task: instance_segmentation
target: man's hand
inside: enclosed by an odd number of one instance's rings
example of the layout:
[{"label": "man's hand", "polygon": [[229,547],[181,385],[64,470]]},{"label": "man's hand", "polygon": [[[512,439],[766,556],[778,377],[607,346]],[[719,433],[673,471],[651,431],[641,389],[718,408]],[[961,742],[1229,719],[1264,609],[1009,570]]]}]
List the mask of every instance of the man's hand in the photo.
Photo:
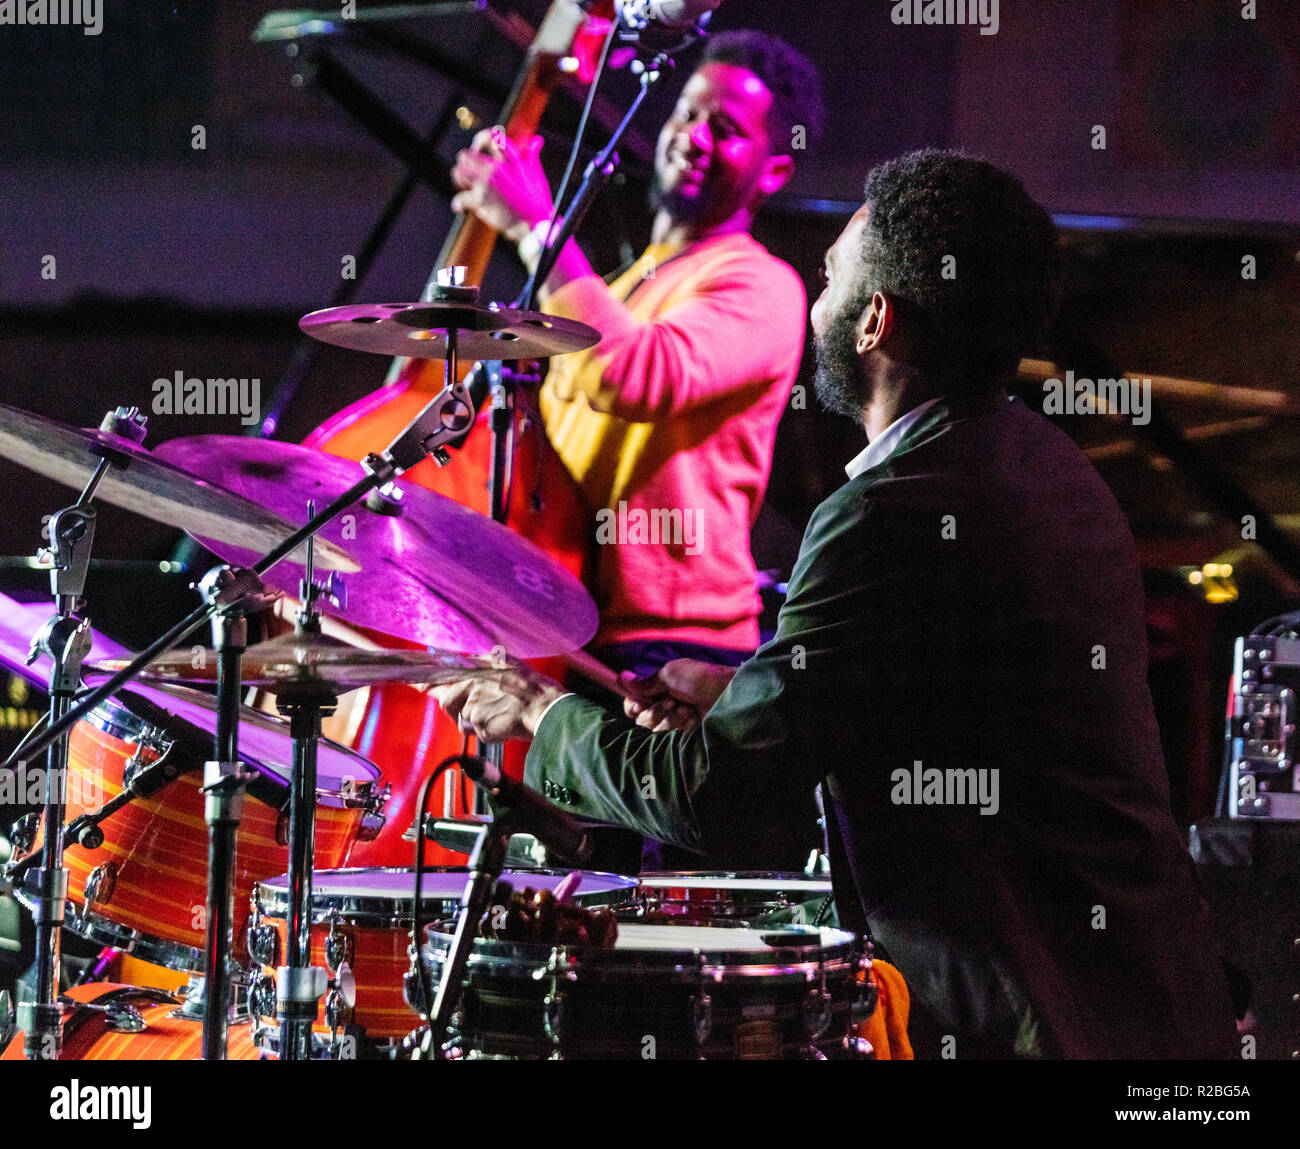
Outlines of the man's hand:
[{"label": "man's hand", "polygon": [[499,126],[478,132],[470,149],[459,152],[451,174],[453,182],[462,191],[453,198],[451,206],[456,212],[471,212],[515,243],[519,242],[540,222],[549,218],[553,208],[551,190],[538,157],[543,140],[534,136],[521,151]]},{"label": "man's hand", "polygon": [[629,699],[624,702],[625,713],[639,724],[656,732],[690,729],[697,725],[722,694],[736,672],[734,668],[688,659],[680,659],[668,663],[655,674],[643,679],[636,679],[625,672],[623,680],[641,696],[639,702]]},{"label": "man's hand", "polygon": [[463,729],[472,729],[480,741],[499,742],[514,739],[531,740],[546,708],[566,692],[554,681],[521,665],[494,674],[434,688],[430,691],[444,710]]}]

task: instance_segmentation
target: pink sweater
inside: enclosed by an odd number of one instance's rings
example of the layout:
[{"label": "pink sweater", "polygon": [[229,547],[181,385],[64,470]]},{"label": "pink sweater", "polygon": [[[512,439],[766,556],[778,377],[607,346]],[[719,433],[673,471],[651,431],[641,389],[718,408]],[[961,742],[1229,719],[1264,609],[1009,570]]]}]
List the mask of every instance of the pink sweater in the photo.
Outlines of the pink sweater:
[{"label": "pink sweater", "polygon": [[602,621],[597,643],[665,637],[733,649],[753,649],[758,643],[758,598],[749,535],[768,483],[775,432],[801,361],[807,302],[799,276],[744,232],[705,240],[679,254],[665,245],[653,246],[611,286],[593,275],[570,283],[549,297],[547,311],[594,325],[604,336],[595,349],[555,359],[540,396],[549,439],[597,514],[595,594]]}]

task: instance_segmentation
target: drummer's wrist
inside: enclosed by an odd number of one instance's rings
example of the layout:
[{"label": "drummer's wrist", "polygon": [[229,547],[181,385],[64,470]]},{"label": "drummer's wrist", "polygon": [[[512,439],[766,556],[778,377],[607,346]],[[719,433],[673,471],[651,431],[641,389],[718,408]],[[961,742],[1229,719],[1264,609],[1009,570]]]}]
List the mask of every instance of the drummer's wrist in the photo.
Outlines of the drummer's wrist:
[{"label": "drummer's wrist", "polygon": [[531,734],[535,735],[546,716],[556,703],[574,693],[554,684],[542,685],[531,701],[523,720]]}]

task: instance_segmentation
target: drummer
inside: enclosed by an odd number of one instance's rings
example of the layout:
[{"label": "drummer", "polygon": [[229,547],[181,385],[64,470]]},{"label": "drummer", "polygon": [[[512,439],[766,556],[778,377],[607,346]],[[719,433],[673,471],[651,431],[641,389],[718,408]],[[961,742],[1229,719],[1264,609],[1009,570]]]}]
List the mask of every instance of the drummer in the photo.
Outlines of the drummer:
[{"label": "drummer", "polygon": [[[737,671],[676,662],[659,677],[661,689],[706,715],[698,730],[651,734],[524,669],[436,690],[443,707],[484,738],[532,737],[526,780],[566,796],[569,812],[632,826],[690,847],[739,840],[760,856],[787,832],[790,804],[820,782],[828,795],[827,832],[841,922],[874,933],[912,990],[911,1039],[919,1057],[1228,1058],[1236,1047],[1228,992],[1192,867],[1174,823],[1149,688],[1141,581],[1133,539],[1113,496],[1074,442],[1006,392],[1021,358],[1038,344],[1051,318],[1057,251],[1051,219],[1013,176],[961,155],[927,151],[881,165],[868,176],[865,201],[825,259],[826,289],[812,310],[823,403],[860,421],[871,443],[847,468],[849,480],[812,515],[774,639]],[[670,721],[654,706],[638,715],[645,725]]]},{"label": "drummer", "polygon": [[[749,536],[768,484],[776,430],[801,363],[806,296],[796,271],[766,251],[750,234],[757,211],[792,178],[797,155],[818,136],[823,118],[819,78],[812,63],[781,40],[752,30],[714,36],[658,137],[652,198],[656,210],[649,247],[607,285],[573,241],[564,248],[543,288],[545,310],[592,325],[604,336],[596,349],[555,358],[539,399],[548,437],[596,515],[593,591],[602,619],[592,650],[606,665],[645,676],[678,657],[736,667],[757,648],[760,604]],[[554,205],[539,159],[540,137],[518,148],[499,128],[483,132],[458,158],[452,177],[462,190],[453,202],[516,241],[525,264],[535,265]],[[802,845],[766,865],[797,868],[809,851]],[[808,806],[806,846],[816,843],[815,814]]]}]

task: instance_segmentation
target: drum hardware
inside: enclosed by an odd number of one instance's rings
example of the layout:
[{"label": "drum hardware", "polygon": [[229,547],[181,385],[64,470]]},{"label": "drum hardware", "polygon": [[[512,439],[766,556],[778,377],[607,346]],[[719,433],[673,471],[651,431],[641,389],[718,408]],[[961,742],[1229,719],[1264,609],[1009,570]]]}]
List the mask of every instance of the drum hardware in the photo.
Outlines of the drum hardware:
[{"label": "drum hardware", "polygon": [[[65,482],[86,470],[85,452],[99,459],[76,504],[51,519],[52,585],[59,611],[36,640],[52,658],[49,727],[30,742],[29,755],[48,747],[45,864],[25,877],[37,925],[37,1000],[23,1005],[20,1020],[28,1058],[58,1057],[62,1017],[53,1000],[59,974],[59,938],[68,886],[63,860],[64,796],[54,781],[66,776],[67,742],[61,736],[153,659],[203,623],[213,622],[230,671],[239,637],[214,619],[262,590],[257,577],[310,541],[306,565],[314,567],[316,530],[427,454],[442,450],[442,443],[467,429],[474,416],[455,374],[457,331],[446,332],[447,385],[383,453],[367,457],[366,475],[316,517],[281,541],[250,570],[229,578],[213,577],[205,602],[116,674],[71,705],[90,640],[88,626],[72,614],[84,585],[94,520],[87,504],[112,465],[126,471],[132,481],[124,485],[128,507],[141,505],[140,492],[193,491],[198,482],[141,451],[145,418],[132,408],[110,414],[98,433],[78,433],[41,420],[33,420],[52,445],[43,451],[21,439],[14,445],[8,428],[0,429],[0,442],[20,464],[38,465],[54,460],[50,476]],[[321,707],[332,694],[320,687],[297,684],[280,702],[290,719],[295,765],[291,802],[290,869],[306,887],[306,903],[300,898],[289,947],[290,963],[277,987],[286,1007],[284,1053],[287,1060],[306,1055],[311,1023],[286,1014],[305,1013],[309,993],[313,1001],[324,991],[322,978],[301,968],[298,940],[307,937],[301,909],[310,905],[311,844]],[[235,806],[229,795],[243,783],[242,768],[233,752],[240,694],[226,673],[218,676],[225,688],[219,707],[216,764],[205,772],[212,820],[219,821],[224,843]],[[226,1030],[220,1007],[227,1003],[230,900],[227,886],[225,902],[209,906],[217,920],[207,922],[211,935],[207,955],[212,1014],[205,1016],[204,1052],[219,1058],[226,1050],[210,1029]],[[244,500],[225,492],[223,506],[242,510]],[[355,567],[348,556],[323,543],[323,552]],[[180,525],[197,520],[181,499]],[[12,412],[14,426],[30,425],[34,418]],[[142,501],[156,516],[162,499]],[[217,522],[217,535],[228,536],[228,522]],[[229,865],[227,850],[214,860]],[[288,1041],[290,1031],[303,1040]]]},{"label": "drum hardware", "polygon": [[[469,874],[443,974],[427,1014],[429,1029],[422,1047],[426,1059],[445,1060],[444,1042],[463,989],[463,980],[479,923],[489,907],[492,894],[503,870],[510,837],[513,831],[508,813],[485,826],[469,858]],[[412,960],[422,989],[421,1000],[427,999],[420,937],[412,938],[413,948]],[[420,813],[422,818],[428,790],[428,785],[422,794]],[[423,858],[422,847],[416,857]]]},{"label": "drum hardware", "polygon": [[[442,818],[427,814],[424,817],[425,837],[450,850],[467,855],[472,851],[474,843],[486,823],[486,819],[468,819]],[[533,835],[516,833],[511,837],[506,858],[506,866],[511,869],[523,869],[546,866],[548,859],[546,847]],[[414,842],[416,838],[416,825],[412,824],[403,835],[404,840]]]},{"label": "drum hardware", "polygon": [[[81,665],[91,646],[89,625],[76,614],[84,590],[96,521],[92,500],[111,466],[122,466],[115,443],[137,447],[144,437],[144,420],[135,408],[118,408],[106,415],[95,438],[97,460],[75,503],[55,513],[49,523],[50,547],[39,554],[51,567],[50,578],[56,613],[34,637],[29,662],[45,652],[52,660],[49,676],[49,723],[51,728],[67,715],[81,680]],[[34,1000],[18,1005],[18,1024],[24,1031],[24,1054],[28,1060],[58,1058],[62,1043],[62,1011],[56,1002],[61,976],[61,938],[69,876],[63,860],[66,813],[67,741],[47,740],[43,812],[45,836],[40,865],[24,874],[23,887],[29,896],[36,930],[36,980]],[[38,735],[26,753],[41,749]]]},{"label": "drum hardware", "polygon": [[1300,623],[1300,611],[1263,622],[1249,635],[1236,639],[1225,741],[1225,768],[1220,789],[1219,814],[1236,819],[1300,821],[1300,741],[1296,738],[1297,718],[1296,691],[1300,686],[1300,641],[1294,636]]},{"label": "drum hardware", "polygon": [[[461,1057],[743,1059],[756,1057],[827,1060],[870,1056],[869,1046],[855,1037],[865,990],[856,982],[863,960],[860,941],[844,931],[795,925],[776,933],[734,926],[630,925],[624,927],[613,949],[510,943],[478,938],[469,966],[459,1026]],[[450,937],[429,931],[427,959],[439,965],[446,960]]]},{"label": "drum hardware", "polygon": [[[206,1060],[224,1060],[227,1052],[231,1004],[232,969],[229,958],[233,925],[235,848],[242,816],[245,787],[253,773],[239,757],[238,738],[241,698],[241,659],[247,644],[247,611],[265,606],[269,600],[256,580],[243,580],[230,567],[217,567],[197,584],[202,598],[215,611],[210,622],[217,656],[217,719],[215,758],[204,761],[203,773],[204,817],[209,829],[206,908],[205,987],[203,998],[202,1056]],[[314,542],[307,539],[309,567],[314,553]]]},{"label": "drum hardware", "polygon": [[[123,769],[123,790],[97,810],[80,814],[67,825],[66,838],[89,850],[99,849],[104,843],[104,834],[100,824],[124,806],[138,798],[149,797],[178,776],[183,770],[170,756],[174,743],[161,741],[161,732],[147,727]],[[89,878],[87,884],[87,902],[98,900],[90,894]],[[102,900],[107,901],[111,891]]]}]

